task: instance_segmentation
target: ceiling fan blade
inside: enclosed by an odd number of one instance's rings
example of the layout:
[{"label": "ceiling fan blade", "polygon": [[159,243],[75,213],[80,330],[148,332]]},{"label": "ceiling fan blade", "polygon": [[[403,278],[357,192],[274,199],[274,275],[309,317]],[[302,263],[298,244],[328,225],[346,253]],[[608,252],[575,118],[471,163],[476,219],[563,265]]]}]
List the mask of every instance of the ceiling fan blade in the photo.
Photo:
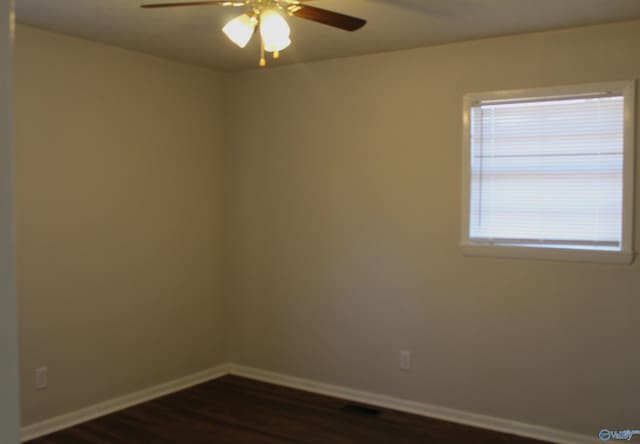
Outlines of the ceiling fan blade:
[{"label": "ceiling fan blade", "polygon": [[291,8],[290,12],[293,16],[317,22],[349,31],[354,31],[359,29],[366,24],[366,20],[335,12],[319,8],[306,5],[298,4]]},{"label": "ceiling fan blade", "polygon": [[243,1],[238,1],[218,0],[216,1],[203,1],[189,2],[173,3],[151,4],[144,4],[140,6],[143,8],[164,8],[171,7],[194,6],[214,5],[221,6],[244,6],[246,3]]}]

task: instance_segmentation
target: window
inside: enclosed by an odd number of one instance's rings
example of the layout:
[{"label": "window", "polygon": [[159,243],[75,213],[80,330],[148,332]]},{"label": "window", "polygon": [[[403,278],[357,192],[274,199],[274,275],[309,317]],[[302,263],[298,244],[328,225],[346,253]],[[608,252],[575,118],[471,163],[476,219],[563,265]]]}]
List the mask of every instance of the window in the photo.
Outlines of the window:
[{"label": "window", "polygon": [[608,83],[517,91],[471,94],[464,96],[463,204],[462,243],[465,254],[630,263],[632,259],[632,222],[635,82]]}]

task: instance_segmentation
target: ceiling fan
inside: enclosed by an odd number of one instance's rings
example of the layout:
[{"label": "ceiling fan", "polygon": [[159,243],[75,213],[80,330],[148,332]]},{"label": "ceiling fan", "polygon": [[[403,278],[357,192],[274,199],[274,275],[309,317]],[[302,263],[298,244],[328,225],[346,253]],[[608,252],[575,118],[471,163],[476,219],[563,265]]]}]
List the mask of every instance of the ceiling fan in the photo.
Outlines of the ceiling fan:
[{"label": "ceiling fan", "polygon": [[194,6],[216,6],[244,8],[245,12],[227,23],[223,28],[225,35],[239,47],[244,48],[250,41],[257,27],[260,31],[261,43],[261,56],[259,66],[266,66],[265,52],[273,53],[274,60],[279,58],[279,53],[291,44],[289,26],[284,18],[283,14],[313,21],[348,31],[355,31],[366,25],[366,20],[335,12],[307,5],[306,2],[312,0],[216,0],[212,1],[199,1],[175,3],[149,4],[140,5],[148,9]]}]

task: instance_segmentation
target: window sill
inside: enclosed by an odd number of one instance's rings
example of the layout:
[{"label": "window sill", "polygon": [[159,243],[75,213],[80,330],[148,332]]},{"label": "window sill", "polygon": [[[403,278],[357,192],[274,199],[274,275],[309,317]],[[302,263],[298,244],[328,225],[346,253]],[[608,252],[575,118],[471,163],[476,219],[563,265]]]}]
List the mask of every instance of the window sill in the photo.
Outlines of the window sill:
[{"label": "window sill", "polygon": [[523,247],[508,245],[493,245],[470,243],[463,243],[461,246],[464,256],[470,256],[524,259],[558,261],[601,263],[622,264],[627,265],[632,263],[634,258],[633,252],[627,251],[614,251],[560,248],[538,247],[533,246],[529,247]]}]

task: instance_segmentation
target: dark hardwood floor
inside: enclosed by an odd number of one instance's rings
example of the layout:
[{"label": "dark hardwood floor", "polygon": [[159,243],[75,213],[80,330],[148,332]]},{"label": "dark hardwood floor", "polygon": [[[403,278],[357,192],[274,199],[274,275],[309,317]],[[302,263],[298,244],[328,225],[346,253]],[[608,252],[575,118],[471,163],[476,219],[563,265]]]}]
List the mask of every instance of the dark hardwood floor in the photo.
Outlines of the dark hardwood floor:
[{"label": "dark hardwood floor", "polygon": [[346,401],[233,376],[226,377],[142,404],[30,442],[32,444],[135,444],[278,444],[287,443],[310,444],[353,444],[357,443],[378,444],[455,444],[540,444],[542,442],[384,409],[379,412],[355,408],[344,409]]}]

